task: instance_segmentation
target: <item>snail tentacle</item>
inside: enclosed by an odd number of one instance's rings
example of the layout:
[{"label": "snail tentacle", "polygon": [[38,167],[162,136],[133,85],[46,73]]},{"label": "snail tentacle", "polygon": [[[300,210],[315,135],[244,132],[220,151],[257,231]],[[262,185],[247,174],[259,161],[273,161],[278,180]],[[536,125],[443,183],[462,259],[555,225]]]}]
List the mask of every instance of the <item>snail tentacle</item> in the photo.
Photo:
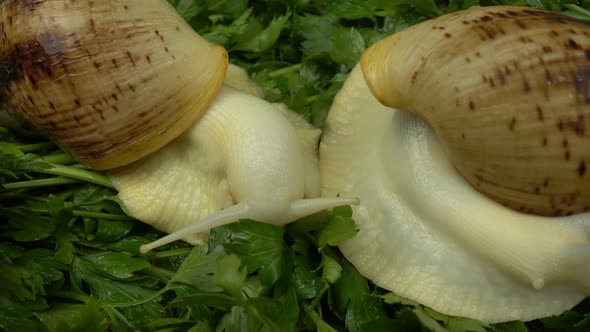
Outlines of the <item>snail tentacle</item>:
[{"label": "snail tentacle", "polygon": [[[196,233],[206,232],[213,228],[232,223],[241,219],[248,219],[261,220],[263,216],[258,216],[255,204],[239,203],[209,216],[192,224],[150,243],[140,247],[140,252],[144,253],[166,244],[179,240]],[[313,198],[293,201],[287,209],[280,208],[275,211],[279,222],[268,221],[278,226],[282,226],[305,216],[338,206],[347,205],[355,205],[359,203],[358,199],[354,198]]]},{"label": "snail tentacle", "polygon": [[144,254],[154,249],[172,242],[179,240],[196,233],[206,232],[212,228],[225,225],[236,221],[237,220],[250,217],[251,207],[246,203],[240,203],[218,212],[211,215],[190,225],[147,244],[140,246],[140,252]]},{"label": "snail tentacle", "polygon": [[286,217],[284,218],[290,222],[324,210],[345,205],[359,205],[359,199],[354,197],[352,198],[314,198],[297,200],[291,203],[289,208],[284,213]]}]

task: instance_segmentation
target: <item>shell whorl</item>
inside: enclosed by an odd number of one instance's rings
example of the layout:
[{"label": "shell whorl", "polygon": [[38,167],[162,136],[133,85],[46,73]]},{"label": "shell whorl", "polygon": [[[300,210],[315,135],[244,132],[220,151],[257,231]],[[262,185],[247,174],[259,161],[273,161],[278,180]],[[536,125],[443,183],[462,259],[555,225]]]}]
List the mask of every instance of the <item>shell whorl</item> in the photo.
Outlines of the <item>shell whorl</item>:
[{"label": "shell whorl", "polygon": [[476,8],[443,16],[423,23],[394,35],[371,47],[362,57],[363,72],[374,95],[387,106],[414,112],[429,122],[445,143],[453,165],[474,187],[496,201],[524,212],[543,215],[565,215],[590,211],[590,149],[590,25],[564,15],[526,7],[498,7]]},{"label": "shell whorl", "polygon": [[182,133],[199,119],[221,86],[227,66],[227,54],[223,48],[210,44],[195,33],[166,1],[155,0],[95,1],[75,1],[54,0],[24,1],[6,0],[0,4],[0,61],[5,70],[3,79],[5,88],[3,99],[14,112],[32,123],[81,162],[98,169],[107,169],[127,164],[156,150]]}]

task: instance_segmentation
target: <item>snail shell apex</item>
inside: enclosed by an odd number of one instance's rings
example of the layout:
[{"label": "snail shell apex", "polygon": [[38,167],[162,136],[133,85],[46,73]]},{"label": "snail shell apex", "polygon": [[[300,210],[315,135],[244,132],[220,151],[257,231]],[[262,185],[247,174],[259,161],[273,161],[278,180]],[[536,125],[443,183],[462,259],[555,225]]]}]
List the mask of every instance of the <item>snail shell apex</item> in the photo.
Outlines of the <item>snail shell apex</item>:
[{"label": "snail shell apex", "polygon": [[445,144],[451,161],[460,174],[477,189],[498,202],[520,211],[542,215],[566,215],[590,211],[590,75],[590,25],[564,15],[526,7],[499,6],[474,8],[433,19],[396,34],[374,45],[364,53],[361,62],[364,75],[373,94],[387,106],[413,112],[429,122]]},{"label": "snail shell apex", "polygon": [[167,1],[152,0],[98,1],[8,1],[1,3],[0,61],[12,73],[5,78],[3,99],[11,110],[40,129],[49,137],[81,162],[97,169],[109,169],[130,163],[160,148],[189,128],[202,116],[222,85],[228,62],[226,51],[221,47],[209,43],[194,32]]}]

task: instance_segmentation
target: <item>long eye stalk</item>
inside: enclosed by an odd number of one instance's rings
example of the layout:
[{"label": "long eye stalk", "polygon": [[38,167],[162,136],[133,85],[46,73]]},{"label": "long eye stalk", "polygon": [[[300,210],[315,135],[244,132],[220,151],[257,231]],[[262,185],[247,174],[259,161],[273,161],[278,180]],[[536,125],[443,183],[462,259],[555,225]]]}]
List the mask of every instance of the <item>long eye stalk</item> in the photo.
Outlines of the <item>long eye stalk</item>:
[{"label": "long eye stalk", "polygon": [[[140,252],[145,253],[158,247],[186,237],[196,233],[206,232],[213,228],[221,226],[243,219],[253,219],[257,220],[262,217],[256,208],[258,204],[240,203],[220,211],[155,241],[140,247]],[[311,199],[303,199],[295,201],[285,209],[278,208],[273,212],[275,220],[259,220],[279,225],[284,225],[311,214],[327,209],[344,205],[357,205],[360,201],[356,198],[313,198]],[[264,216],[269,214],[268,209],[264,209]]]}]

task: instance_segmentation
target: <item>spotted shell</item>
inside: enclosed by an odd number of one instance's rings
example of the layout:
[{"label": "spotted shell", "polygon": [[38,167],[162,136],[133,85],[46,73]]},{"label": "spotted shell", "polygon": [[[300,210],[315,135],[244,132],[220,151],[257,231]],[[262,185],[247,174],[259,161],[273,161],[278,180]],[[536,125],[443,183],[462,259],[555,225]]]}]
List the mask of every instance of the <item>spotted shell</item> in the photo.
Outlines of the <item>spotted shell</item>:
[{"label": "spotted shell", "polygon": [[362,70],[373,93],[384,105],[416,113],[431,124],[444,143],[454,166],[475,188],[498,202],[520,211],[542,215],[566,215],[590,211],[590,58],[590,25],[564,15],[526,7],[478,7],[447,15],[423,23],[391,36],[368,49],[362,58]]},{"label": "spotted shell", "polygon": [[33,0],[5,0],[0,4],[0,62],[2,69],[3,102],[20,117],[30,122],[81,162],[97,169],[109,169],[130,163],[154,151],[169,142],[195,123],[203,114],[221,86],[227,67],[227,53],[222,47],[210,44],[193,31],[168,2],[163,0],[103,0],[99,1]]}]

